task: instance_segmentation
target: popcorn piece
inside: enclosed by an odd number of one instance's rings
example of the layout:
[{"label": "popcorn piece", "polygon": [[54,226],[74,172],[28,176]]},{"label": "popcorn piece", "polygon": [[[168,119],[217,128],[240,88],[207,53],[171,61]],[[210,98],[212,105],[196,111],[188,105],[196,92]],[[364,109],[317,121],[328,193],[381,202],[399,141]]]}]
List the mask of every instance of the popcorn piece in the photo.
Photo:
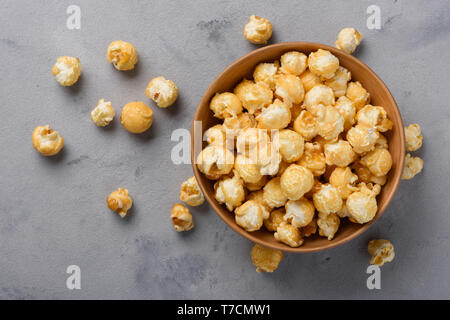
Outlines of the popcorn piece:
[{"label": "popcorn piece", "polygon": [[356,109],[358,111],[370,102],[370,95],[368,91],[364,88],[362,86],[360,82],[356,81],[357,82],[351,82],[348,84],[347,89],[346,96],[353,102]]},{"label": "popcorn piece", "polygon": [[97,106],[91,111],[90,116],[92,121],[98,126],[103,127],[108,125],[113,119],[115,115],[114,109],[112,106],[111,102],[105,102],[104,99],[100,99],[98,102]]},{"label": "popcorn piece", "polygon": [[260,114],[255,118],[258,122],[258,128],[265,129],[280,129],[284,128],[288,126],[291,120],[291,114],[290,109],[285,103],[278,99],[277,99],[266,108],[264,108]]},{"label": "popcorn piece", "polygon": [[285,222],[282,222],[274,234],[274,236],[276,240],[284,243],[292,247],[298,247],[302,245],[304,241],[301,236],[300,230],[292,225]]},{"label": "popcorn piece", "polygon": [[217,180],[223,175],[227,174],[231,171],[234,166],[234,157],[233,153],[224,147],[215,145],[209,145],[201,151],[197,157],[197,167],[208,179],[213,180]]},{"label": "popcorn piece", "polygon": [[317,219],[313,219],[307,226],[300,228],[301,233],[302,237],[308,237],[314,234],[316,234],[317,230]]},{"label": "popcorn piece", "polygon": [[309,109],[313,115],[316,119],[317,126],[318,130],[318,134],[326,140],[330,141],[336,139],[339,135],[344,129],[344,120],[342,116],[336,108],[332,106],[315,105]]},{"label": "popcorn piece", "polygon": [[309,141],[313,139],[318,133],[318,128],[316,120],[312,113],[306,110],[303,110],[300,114],[295,120],[293,125],[293,129],[298,133],[307,141]]},{"label": "popcorn piece", "polygon": [[422,145],[423,135],[422,135],[420,126],[417,124],[412,124],[405,127],[406,149],[406,151],[417,151]]},{"label": "popcorn piece", "polygon": [[240,154],[239,153],[236,157],[234,167],[238,173],[245,183],[250,183],[255,184],[260,182],[263,177],[260,173],[259,168],[255,162],[254,162],[250,159]]},{"label": "popcorn piece", "polygon": [[58,132],[51,129],[49,125],[43,126],[37,126],[34,130],[32,134],[32,144],[36,151],[45,156],[52,156],[58,154],[64,145],[64,140],[62,136]]},{"label": "popcorn piece", "polygon": [[251,251],[251,255],[252,263],[257,267],[256,270],[258,272],[272,272],[276,270],[279,264],[283,260],[283,255],[282,251],[270,249],[259,245],[255,244]]},{"label": "popcorn piece", "polygon": [[270,207],[271,208],[275,208],[284,206],[288,199],[286,195],[284,193],[281,187],[280,182],[280,177],[276,177],[272,179],[263,187],[264,192],[263,195],[264,203]]},{"label": "popcorn piece", "polygon": [[265,84],[274,91],[275,87],[276,76],[279,67],[279,63],[277,61],[273,63],[261,63],[257,65],[254,71],[253,76],[255,82],[261,82]]},{"label": "popcorn piece", "polygon": [[204,196],[198,185],[196,178],[192,176],[181,184],[180,191],[180,200],[189,205],[190,206],[199,206],[204,203]]},{"label": "popcorn piece", "polygon": [[245,183],[245,187],[250,191],[257,191],[262,189],[267,182],[267,180],[268,180],[266,175],[263,175],[260,180],[254,183],[246,182]]},{"label": "popcorn piece", "polygon": [[319,212],[327,214],[336,213],[342,208],[343,202],[337,189],[333,185],[329,184],[323,184],[319,190],[313,194],[313,202],[315,207]]},{"label": "popcorn piece", "polygon": [[304,152],[301,158],[297,163],[297,164],[302,166],[308,169],[312,172],[314,176],[320,176],[325,173],[326,165],[326,159],[320,144],[316,142],[310,143],[309,142],[304,144]]},{"label": "popcorn piece", "polygon": [[349,54],[352,54],[360,43],[362,39],[362,35],[354,28],[344,28],[339,32],[337,40],[335,44],[335,47],[344,51]]},{"label": "popcorn piece", "polygon": [[121,123],[126,130],[132,133],[143,133],[151,127],[153,120],[153,113],[152,109],[142,102],[130,102],[123,107],[120,119]]},{"label": "popcorn piece", "polygon": [[381,148],[376,148],[372,151],[371,151],[361,158],[360,163],[368,168],[373,175],[377,177],[385,176],[390,170],[392,166],[392,158],[390,153],[387,149]]},{"label": "popcorn piece", "polygon": [[269,219],[271,211],[271,208],[264,203],[263,192],[262,190],[257,190],[259,191],[252,192],[248,195],[247,200],[253,200],[257,202],[261,207],[263,216],[263,219]]},{"label": "popcorn piece", "polygon": [[221,125],[216,125],[212,127],[211,127],[205,131],[204,136],[204,137],[208,143],[209,144],[221,146],[225,146],[226,144],[226,137],[223,126]]},{"label": "popcorn piece", "polygon": [[375,148],[375,144],[379,138],[379,133],[375,128],[371,128],[358,124],[353,127],[348,131],[346,136],[347,140],[352,146],[354,151],[359,154],[371,151]]},{"label": "popcorn piece", "polygon": [[334,213],[327,214],[322,212],[319,212],[317,222],[317,224],[319,228],[319,235],[322,236],[327,237],[328,240],[332,240],[339,227],[340,223],[340,220],[338,216]]},{"label": "popcorn piece", "polygon": [[300,199],[295,201],[291,200],[288,201],[285,206],[286,210],[286,214],[284,216],[284,220],[288,222],[297,228],[304,227],[308,226],[312,221],[314,216],[315,210],[314,206],[312,202],[305,198]]},{"label": "popcorn piece", "polygon": [[281,74],[276,76],[275,89],[275,95],[281,99],[282,99],[284,103],[290,107],[293,104],[298,104],[302,102],[304,98],[304,90],[302,82],[299,77],[291,74]]},{"label": "popcorn piece", "polygon": [[171,212],[170,217],[172,221],[174,229],[178,232],[187,231],[191,230],[194,226],[193,218],[188,208],[187,208],[182,204],[178,204],[173,205]]},{"label": "popcorn piece", "polygon": [[267,230],[273,232],[275,232],[280,225],[284,222],[285,209],[284,208],[280,208],[275,210],[271,212],[269,218],[265,220],[264,221],[264,225]]},{"label": "popcorn piece", "polygon": [[257,123],[253,115],[249,113],[245,112],[246,113],[241,113],[237,116],[225,118],[223,123],[223,127],[226,134],[227,138],[233,138],[238,136],[242,130],[249,128],[256,128]]},{"label": "popcorn piece", "polygon": [[241,205],[245,198],[245,192],[243,184],[236,170],[232,173],[234,174],[232,178],[226,176],[222,178],[214,185],[215,194],[215,198],[220,204],[225,204],[228,210],[233,211],[233,209]]},{"label": "popcorn piece", "polygon": [[344,130],[347,131],[352,127],[355,122],[355,119],[356,109],[352,101],[345,96],[341,96],[335,103],[335,107],[339,112],[342,116],[344,120]]},{"label": "popcorn piece", "polygon": [[279,138],[279,151],[283,160],[288,163],[294,162],[300,159],[303,153],[304,149],[304,141],[301,135],[294,131],[289,129],[285,129],[280,131],[278,136]]},{"label": "popcorn piece", "polygon": [[388,149],[388,143],[386,137],[381,134],[380,132],[379,137],[376,142],[375,145],[376,148],[381,148]]},{"label": "popcorn piece", "polygon": [[352,164],[352,169],[354,170],[358,177],[359,182],[369,183],[373,183],[381,185],[385,184],[387,180],[387,176],[382,176],[378,177],[374,176],[368,168],[363,165],[362,165],[360,161],[357,161]]},{"label": "popcorn piece", "polygon": [[377,210],[377,204],[376,197],[379,193],[381,189],[379,185],[374,186],[370,189],[371,185],[369,184],[361,183],[359,187],[360,187],[360,191],[354,192],[348,197],[346,202],[346,206],[351,218],[350,217],[351,221],[362,224],[371,221],[375,217]]},{"label": "popcorn piece", "polygon": [[329,79],[333,77],[339,66],[339,61],[333,54],[326,50],[320,49],[315,52],[313,52],[309,55],[308,62],[308,66],[311,71],[315,74],[324,79]]},{"label": "popcorn piece", "polygon": [[356,115],[356,119],[358,123],[364,126],[372,128],[376,128],[380,132],[385,132],[392,129],[393,124],[391,120],[388,119],[387,114],[383,107],[377,106],[367,105],[359,110]]},{"label": "popcorn piece", "polygon": [[312,189],[314,182],[314,177],[312,173],[306,168],[302,166],[295,164],[291,164],[285,171],[282,175],[280,179],[280,185],[282,192],[286,195],[289,200],[297,200],[301,198],[307,192]]},{"label": "popcorn piece", "polygon": [[328,106],[334,105],[335,101],[333,90],[329,87],[325,85],[321,84],[319,84],[310,89],[305,95],[304,102],[304,104],[309,111],[309,107],[321,104]]},{"label": "popcorn piece", "polygon": [[355,185],[358,179],[357,175],[353,173],[349,167],[343,168],[337,168],[334,169],[330,176],[329,180],[330,184],[336,188],[339,194],[342,199],[347,199],[349,195],[353,192],[358,191],[358,189]]},{"label": "popcorn piece", "polygon": [[307,92],[313,88],[315,86],[322,84],[321,80],[319,76],[311,72],[312,71],[308,69],[300,75],[300,78],[302,82],[305,92]]},{"label": "popcorn piece", "polygon": [[341,66],[340,66],[335,73],[335,74],[332,78],[325,81],[325,84],[333,90],[334,94],[336,97],[340,97],[345,96],[347,88],[347,83],[350,81],[351,77],[351,73],[345,68]]},{"label": "popcorn piece", "polygon": [[52,69],[52,74],[60,85],[65,86],[71,86],[77,82],[81,74],[82,70],[79,58],[77,58],[66,56],[62,56],[57,58],[57,62]]},{"label": "popcorn piece", "polygon": [[297,76],[301,74],[306,70],[307,66],[307,56],[303,53],[296,51],[292,51],[286,53],[282,55],[280,60],[281,62],[281,66],[280,71],[284,73],[289,74],[295,75]]},{"label": "popcorn piece", "polygon": [[214,112],[214,116],[220,119],[226,119],[224,118],[234,117],[241,113],[243,109],[242,104],[238,97],[234,94],[229,92],[223,92],[225,93],[216,94],[212,99],[209,106],[212,111]]},{"label": "popcorn piece", "polygon": [[117,212],[121,218],[125,218],[126,215],[129,210],[132,206],[133,202],[129,194],[128,190],[123,188],[119,188],[111,193],[107,198],[106,200],[108,208],[113,211]]},{"label": "popcorn piece", "polygon": [[266,44],[270,38],[273,30],[272,25],[269,20],[264,18],[253,15],[251,15],[248,22],[245,26],[244,31],[244,35],[247,40],[254,44]]},{"label": "popcorn piece", "polygon": [[391,242],[387,240],[381,239],[373,239],[368,244],[368,253],[372,256],[370,260],[370,264],[377,265],[380,267],[384,265],[384,263],[388,262],[392,262],[395,256],[394,248]]},{"label": "popcorn piece", "polygon": [[356,156],[355,152],[353,151],[352,147],[349,142],[342,140],[338,140],[338,142],[325,144],[324,148],[324,152],[327,165],[335,165],[339,167],[346,167],[355,160]]},{"label": "popcorn piece", "polygon": [[423,161],[421,158],[417,157],[412,157],[411,154],[407,153],[405,158],[405,162],[401,178],[403,180],[409,180],[422,171],[423,167]]},{"label": "popcorn piece", "polygon": [[123,41],[115,41],[111,42],[107,49],[107,61],[111,63],[112,62],[114,66],[117,70],[125,71],[134,69],[135,65],[138,61],[138,56],[137,51],[134,45],[128,42]]},{"label": "popcorn piece", "polygon": [[234,94],[239,98],[243,106],[251,115],[258,111],[272,103],[273,97],[273,92],[268,86],[261,82],[255,83],[249,80],[244,79],[243,81],[236,86],[234,90]]},{"label": "popcorn piece", "polygon": [[172,80],[167,80],[162,75],[151,80],[148,85],[145,91],[145,95],[149,98],[153,100],[160,108],[166,108],[172,105],[176,100],[178,96],[178,88]]},{"label": "popcorn piece", "polygon": [[263,213],[262,206],[257,203],[257,202],[253,200],[249,200],[237,208],[235,210],[235,219],[236,223],[247,231],[252,232],[258,230],[262,227],[263,223]]}]

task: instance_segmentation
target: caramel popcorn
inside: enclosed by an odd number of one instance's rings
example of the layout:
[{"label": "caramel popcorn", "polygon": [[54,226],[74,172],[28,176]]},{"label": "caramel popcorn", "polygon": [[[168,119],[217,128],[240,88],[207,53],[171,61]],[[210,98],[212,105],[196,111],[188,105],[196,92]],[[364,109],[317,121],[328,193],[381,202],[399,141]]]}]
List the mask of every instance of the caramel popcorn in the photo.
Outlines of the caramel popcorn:
[{"label": "caramel popcorn", "polygon": [[205,131],[204,136],[209,145],[210,144],[220,146],[227,146],[226,135],[224,131],[223,125],[216,125],[212,127],[211,127]]},{"label": "caramel popcorn", "polygon": [[254,183],[249,182],[245,182],[245,187],[250,191],[257,191],[263,188],[264,187],[268,180],[267,176],[265,175],[260,177],[262,178],[258,181]]},{"label": "caramel popcorn", "polygon": [[316,142],[312,143],[308,142],[304,144],[304,152],[300,160],[296,163],[308,169],[312,172],[314,176],[320,176],[325,173],[326,165],[326,159],[320,144]]},{"label": "caramel popcorn", "polygon": [[263,192],[264,203],[267,205],[271,208],[276,208],[284,206],[288,199],[284,192],[283,191],[280,184],[280,177],[276,177],[272,179],[263,187],[264,193]]},{"label": "caramel popcorn", "polygon": [[58,154],[64,145],[64,140],[62,136],[58,132],[51,129],[49,125],[43,126],[37,126],[34,130],[32,134],[32,142],[34,149],[44,156],[52,156]]},{"label": "caramel popcorn", "polygon": [[345,68],[341,66],[340,66],[335,73],[335,75],[331,78],[325,81],[325,84],[333,90],[334,94],[336,97],[340,97],[345,96],[347,89],[347,83],[350,81],[351,77],[351,73]]},{"label": "caramel popcorn", "polygon": [[255,184],[259,182],[263,177],[260,173],[259,167],[258,167],[256,163],[252,162],[252,160],[240,154],[239,153],[236,157],[234,167],[238,173],[245,183],[251,183]]},{"label": "caramel popcorn", "polygon": [[336,139],[339,135],[344,129],[344,121],[342,116],[339,112],[335,107],[331,106],[317,105],[311,108],[311,112],[316,119],[318,131],[318,135],[329,141]]},{"label": "caramel popcorn", "polygon": [[193,218],[188,208],[187,208],[182,204],[178,204],[173,205],[171,212],[170,217],[172,221],[174,229],[178,232],[187,231],[191,230],[194,226]]},{"label": "caramel popcorn", "polygon": [[300,230],[292,225],[285,222],[282,222],[277,228],[276,233],[275,231],[274,236],[276,240],[284,243],[292,247],[298,247],[302,245],[304,241],[301,236]]},{"label": "caramel popcorn", "polygon": [[339,66],[339,61],[333,54],[326,50],[320,49],[315,52],[313,52],[309,55],[308,62],[308,66],[311,71],[320,77],[324,79],[329,79],[333,77]]},{"label": "caramel popcorn", "polygon": [[259,82],[255,83],[252,81],[244,79],[241,83],[236,86],[234,90],[234,93],[239,99],[242,103],[243,107],[251,114],[253,114],[258,111],[262,109],[272,103],[273,97],[273,93],[271,89],[265,83]]},{"label": "caramel popcorn", "polygon": [[343,140],[339,140],[334,143],[329,143],[325,144],[324,148],[324,152],[327,165],[335,165],[339,167],[346,167],[355,160],[356,156],[355,152],[353,151],[352,147],[349,142]]},{"label": "caramel popcorn", "polygon": [[112,106],[111,102],[105,102],[104,99],[100,99],[98,102],[97,106],[90,112],[91,120],[98,126],[103,127],[108,125],[113,119],[115,115],[114,109]]},{"label": "caramel popcorn", "polygon": [[280,129],[284,128],[288,126],[291,120],[291,114],[290,109],[285,103],[278,99],[275,99],[275,101],[267,107],[263,109],[261,113],[255,118],[258,122],[258,128],[265,129]]},{"label": "caramel popcorn", "polygon": [[236,223],[247,231],[252,232],[258,230],[262,227],[263,223],[263,210],[262,206],[253,200],[248,200],[242,205],[235,209],[235,219]]},{"label": "caramel popcorn", "polygon": [[134,69],[135,65],[138,61],[138,56],[137,51],[134,45],[128,42],[123,41],[115,41],[111,42],[107,49],[107,61],[111,63],[112,62],[115,68],[119,70],[125,71]]},{"label": "caramel popcorn", "polygon": [[364,126],[371,128],[376,128],[380,132],[385,132],[392,129],[392,121],[388,119],[387,114],[383,107],[377,106],[367,105],[359,110],[356,116],[357,123]]},{"label": "caramel popcorn", "polygon": [[292,51],[286,53],[282,55],[280,59],[281,65],[280,71],[284,73],[295,75],[297,76],[301,74],[306,70],[307,66],[307,56],[303,53],[296,51]]},{"label": "caramel popcorn", "polygon": [[180,191],[180,200],[189,205],[190,206],[198,206],[204,203],[204,197],[198,185],[196,178],[192,176],[181,184]]},{"label": "caramel popcorn", "polygon": [[270,213],[269,218],[264,220],[264,225],[267,230],[273,232],[275,232],[280,225],[284,222],[285,209],[284,208],[280,208],[275,210],[274,210]]},{"label": "caramel popcorn", "polygon": [[364,88],[362,86],[360,82],[356,81],[357,82],[350,82],[347,87],[346,96],[353,102],[356,109],[358,111],[370,102],[370,95],[368,91]]},{"label": "caramel popcorn", "polygon": [[259,191],[252,192],[247,196],[247,200],[253,200],[255,201],[261,206],[263,218],[264,220],[269,219],[271,211],[271,208],[267,205],[264,202],[263,191],[261,190],[257,190]]},{"label": "caramel popcorn", "polygon": [[279,65],[278,61],[273,63],[261,63],[257,65],[254,71],[253,76],[255,82],[261,82],[265,84],[270,88],[275,91],[276,76],[278,71]]},{"label": "caramel popcorn", "polygon": [[316,234],[317,230],[317,219],[313,219],[307,226],[300,228],[301,233],[302,237],[308,237],[314,234]]},{"label": "caramel popcorn", "polygon": [[318,127],[317,122],[313,114],[307,110],[303,110],[300,114],[295,120],[293,125],[293,129],[298,133],[307,141],[309,141],[313,139],[318,133]]},{"label": "caramel popcorn", "polygon": [[142,102],[130,102],[123,107],[120,119],[121,123],[126,130],[132,133],[142,133],[149,129],[153,122],[153,112],[151,108],[150,108]]},{"label": "caramel popcorn", "polygon": [[358,176],[352,172],[349,167],[342,168],[338,167],[333,170],[330,176],[329,181],[332,186],[336,188],[339,194],[342,199],[347,199],[349,195],[353,192],[357,191],[359,189],[355,185],[358,179]]},{"label": "caramel popcorn", "polygon": [[390,153],[387,149],[381,148],[376,148],[372,151],[371,151],[361,158],[360,163],[368,168],[373,175],[377,177],[385,176],[390,170],[392,166],[392,158]]},{"label": "caramel popcorn", "polygon": [[258,272],[272,272],[276,270],[279,264],[283,260],[283,255],[282,251],[270,249],[259,245],[255,244],[251,251],[251,255],[252,263],[257,267],[256,270]]},{"label": "caramel popcorn", "polygon": [[300,78],[302,82],[304,89],[305,93],[312,89],[315,86],[322,84],[320,77],[312,72],[310,72],[312,71],[308,69],[300,75]]},{"label": "caramel popcorn", "polygon": [[360,190],[352,193],[347,199],[346,204],[347,209],[350,215],[352,221],[360,224],[370,222],[375,216],[378,208],[376,198],[380,191],[380,186],[376,185],[370,188],[370,184],[361,183],[359,187]]},{"label": "caramel popcorn", "polygon": [[412,124],[405,127],[406,150],[407,151],[417,151],[422,145],[423,135],[422,135],[420,126],[417,124]]},{"label": "caramel popcorn", "polygon": [[314,177],[312,173],[306,168],[300,165],[295,164],[291,164],[285,171],[281,176],[280,181],[280,185],[282,192],[286,195],[289,200],[298,200],[313,187],[314,181]]},{"label": "caramel popcorn", "polygon": [[368,253],[372,256],[370,260],[370,264],[377,265],[380,267],[384,265],[384,263],[388,262],[392,262],[395,256],[394,248],[391,242],[387,240],[381,239],[373,239],[368,244]]},{"label": "caramel popcorn", "polygon": [[352,101],[345,96],[340,96],[337,100],[335,104],[335,107],[339,112],[342,116],[344,121],[344,131],[348,131],[353,125],[355,123],[355,119],[356,109]]},{"label": "caramel popcorn", "polygon": [[320,84],[310,89],[305,95],[303,104],[309,111],[308,107],[309,107],[321,104],[325,106],[330,106],[334,105],[335,101],[335,97],[332,89],[326,85]]},{"label": "caramel popcorn", "polygon": [[327,214],[322,212],[319,212],[318,216],[317,223],[319,230],[319,235],[325,237],[327,237],[328,240],[332,240],[339,227],[340,223],[340,220],[338,216],[334,213]]},{"label": "caramel popcorn", "polygon": [[339,32],[337,40],[335,44],[335,47],[344,51],[349,54],[352,54],[360,43],[362,39],[362,35],[354,28],[344,28]]},{"label": "caramel popcorn", "polygon": [[245,192],[243,184],[236,170],[235,172],[234,170],[232,178],[226,176],[217,181],[214,186],[215,194],[215,198],[220,204],[225,204],[228,210],[233,211],[233,209],[241,205],[245,198]]},{"label": "caramel popcorn", "polygon": [[242,104],[238,97],[234,94],[229,92],[223,92],[225,93],[216,94],[212,99],[209,106],[212,111],[214,112],[214,116],[220,119],[223,119],[231,117],[235,117],[242,112],[243,108],[242,109]]},{"label": "caramel popcorn", "polygon": [[343,202],[341,198],[337,188],[330,184],[323,184],[319,190],[313,194],[313,202],[315,207],[320,213],[329,214],[338,212],[342,208]]},{"label": "caramel popcorn", "polygon": [[78,58],[71,57],[67,56],[62,56],[57,58],[57,62],[52,69],[52,74],[60,85],[65,86],[71,86],[77,82],[81,74],[82,70],[80,62]]},{"label": "caramel popcorn", "polygon": [[304,90],[302,82],[299,77],[291,74],[281,74],[276,76],[275,85],[275,96],[281,99],[284,103],[290,107],[293,104],[298,104],[302,102],[304,98]]},{"label": "caramel popcorn", "polygon": [[119,188],[111,193],[107,198],[106,200],[108,208],[113,211],[117,212],[121,218],[125,218],[126,215],[129,210],[132,206],[133,202],[129,194],[128,190],[123,188]]},{"label": "caramel popcorn", "polygon": [[409,180],[422,171],[423,167],[423,161],[421,158],[417,157],[412,157],[411,154],[407,153],[405,159],[404,166],[401,178],[403,180]]},{"label": "caramel popcorn", "polygon": [[153,100],[160,108],[166,108],[172,105],[176,100],[178,96],[178,88],[172,80],[167,80],[162,75],[151,80],[148,85],[145,91],[145,95],[149,98]]},{"label": "caramel popcorn", "polygon": [[200,171],[205,174],[206,177],[211,180],[216,180],[220,178],[220,176],[227,174],[231,171],[234,165],[234,156],[232,152],[222,146],[213,145],[209,145],[198,154],[197,159],[197,166]]},{"label": "caramel popcorn", "polygon": [[348,131],[346,136],[347,140],[352,146],[354,151],[359,154],[365,153],[370,151],[374,149],[375,145],[379,138],[379,133],[375,128],[371,128],[358,124],[353,127]]},{"label": "caramel popcorn", "polygon": [[288,163],[294,162],[300,159],[303,153],[304,149],[304,141],[301,135],[292,130],[284,129],[279,132],[279,151],[281,155],[283,160]]},{"label": "caramel popcorn", "polygon": [[314,206],[312,202],[305,198],[302,198],[298,200],[290,200],[286,203],[285,207],[286,213],[284,216],[284,220],[288,222],[295,227],[299,228],[308,226],[312,221],[314,217],[315,210]]},{"label": "caramel popcorn", "polygon": [[247,40],[254,44],[266,44],[270,38],[272,34],[272,29],[273,31],[272,25],[269,20],[264,18],[253,15],[251,15],[248,22],[245,26],[244,31],[244,35]]}]

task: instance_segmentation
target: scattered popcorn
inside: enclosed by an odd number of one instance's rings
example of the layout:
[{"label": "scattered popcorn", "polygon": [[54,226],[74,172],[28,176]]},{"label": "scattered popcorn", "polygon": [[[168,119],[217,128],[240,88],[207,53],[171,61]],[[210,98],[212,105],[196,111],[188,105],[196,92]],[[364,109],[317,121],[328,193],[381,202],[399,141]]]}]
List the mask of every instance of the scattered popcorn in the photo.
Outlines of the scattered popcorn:
[{"label": "scattered popcorn", "polygon": [[97,106],[91,111],[90,116],[92,121],[98,126],[103,127],[108,125],[113,119],[115,115],[114,109],[112,106],[111,102],[105,102],[104,99],[100,99],[98,102]]},{"label": "scattered popcorn", "polygon": [[145,91],[145,95],[149,98],[153,100],[160,108],[166,108],[172,105],[176,100],[178,96],[178,88],[172,80],[166,80],[162,75],[151,80],[148,85]]},{"label": "scattered popcorn", "polygon": [[82,70],[80,62],[78,58],[71,57],[67,56],[62,56],[57,58],[57,62],[52,69],[52,74],[60,85],[65,86],[71,86],[77,82],[81,74]]},{"label": "scattered popcorn", "polygon": [[180,189],[180,200],[189,205],[190,206],[199,206],[204,203],[204,196],[198,185],[196,178],[192,176],[181,184]]},{"label": "scattered popcorn", "polygon": [[257,267],[256,270],[258,272],[272,272],[276,270],[279,264],[283,260],[283,255],[282,251],[270,249],[259,245],[255,244],[251,251],[251,255],[252,263]]},{"label": "scattered popcorn", "polygon": [[251,15],[248,22],[245,26],[244,31],[244,35],[247,40],[254,44],[266,44],[270,38],[273,30],[272,25],[269,20],[264,18],[253,15]]},{"label": "scattered popcorn", "polygon": [[379,267],[383,266],[385,262],[392,262],[395,256],[394,248],[391,242],[387,240],[381,239],[373,239],[368,244],[368,253],[372,256],[370,260],[370,264],[374,265],[378,265]]},{"label": "scattered popcorn", "polygon": [[49,125],[43,126],[37,126],[34,130],[32,134],[32,142],[34,149],[44,156],[52,156],[58,154],[64,145],[64,140],[62,136],[58,132],[51,129]]},{"label": "scattered popcorn", "polygon": [[142,102],[130,102],[123,107],[120,119],[121,123],[126,130],[132,133],[142,133],[149,129],[153,122],[153,112],[150,107],[149,107]]},{"label": "scattered popcorn", "polygon": [[403,180],[409,180],[422,171],[423,167],[423,160],[419,157],[412,157],[411,154],[407,153],[404,162],[404,166],[401,178]]},{"label": "scattered popcorn", "polygon": [[362,35],[355,29],[353,28],[344,28],[339,32],[337,40],[335,44],[335,47],[344,51],[349,54],[352,54],[360,43],[362,39]]},{"label": "scattered popcorn", "polygon": [[121,218],[125,218],[126,215],[129,210],[132,206],[133,202],[129,194],[128,190],[123,188],[119,188],[111,193],[107,198],[107,205],[109,209],[118,213]]},{"label": "scattered popcorn", "polygon": [[417,151],[422,145],[423,135],[422,135],[420,126],[417,124],[412,124],[405,127],[406,150],[407,151]]},{"label": "scattered popcorn", "polygon": [[112,62],[114,66],[117,70],[125,71],[134,69],[135,65],[138,61],[138,56],[137,51],[134,45],[128,42],[123,41],[115,41],[111,42],[107,49],[107,61],[111,63]]},{"label": "scattered popcorn", "polygon": [[188,208],[187,208],[182,204],[178,204],[173,205],[171,212],[170,217],[172,221],[174,229],[178,232],[187,231],[191,230],[194,226],[193,218]]}]

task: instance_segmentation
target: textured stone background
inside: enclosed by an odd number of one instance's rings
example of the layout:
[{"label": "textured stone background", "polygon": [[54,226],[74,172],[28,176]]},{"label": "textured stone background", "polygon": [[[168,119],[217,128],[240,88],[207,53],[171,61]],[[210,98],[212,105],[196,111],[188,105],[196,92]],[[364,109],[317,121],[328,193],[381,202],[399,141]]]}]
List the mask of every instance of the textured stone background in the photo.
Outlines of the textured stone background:
[{"label": "textured stone background", "polygon": [[[10,1],[0,3],[0,87],[2,127],[0,140],[0,299],[81,298],[236,298],[299,299],[322,298],[449,298],[449,173],[449,63],[450,5],[448,1],[264,1],[258,0],[236,1]],[[180,234],[173,231],[168,217],[170,208],[178,198],[179,184],[193,173],[189,165],[176,166],[170,161],[171,133],[175,128],[188,128],[197,103],[210,82],[233,60],[256,48],[243,38],[242,29],[251,13],[269,18],[275,27],[272,42],[304,40],[332,44],[341,27],[354,26],[364,34],[364,42],[355,55],[374,69],[389,87],[397,101],[406,124],[417,122],[424,128],[424,146],[418,153],[425,161],[424,172],[412,181],[403,181],[394,200],[381,219],[362,236],[338,248],[318,253],[303,255],[288,254],[275,274],[257,274],[250,260],[251,243],[230,230],[207,205],[192,209],[196,225],[192,232]],[[111,127],[102,130],[91,123],[89,113],[100,97],[111,100],[117,111],[130,100],[146,100],[144,90],[149,80],[159,74],[175,80],[181,93],[177,104],[166,110],[154,107],[155,121],[149,133],[139,136],[128,134],[116,119]],[[382,290],[369,291],[366,287],[367,241],[374,237],[387,237],[395,244],[396,260],[382,268]],[[31,146],[30,136],[34,126],[47,123],[62,133],[66,141],[62,154],[53,158],[42,158]],[[138,48],[140,60],[136,70],[130,73],[118,72],[105,61],[105,50],[111,40],[129,40]],[[72,88],[61,88],[49,73],[59,55],[73,55],[81,58],[83,73],[80,82]],[[118,186],[129,188],[135,204],[128,220],[122,220],[106,208],[105,197]],[[383,23],[381,30],[367,30],[365,9],[371,4],[380,5]],[[70,291],[66,287],[66,267],[72,264],[80,265],[82,272],[82,289]],[[81,6],[81,30],[68,30],[66,9],[71,3]]]}]

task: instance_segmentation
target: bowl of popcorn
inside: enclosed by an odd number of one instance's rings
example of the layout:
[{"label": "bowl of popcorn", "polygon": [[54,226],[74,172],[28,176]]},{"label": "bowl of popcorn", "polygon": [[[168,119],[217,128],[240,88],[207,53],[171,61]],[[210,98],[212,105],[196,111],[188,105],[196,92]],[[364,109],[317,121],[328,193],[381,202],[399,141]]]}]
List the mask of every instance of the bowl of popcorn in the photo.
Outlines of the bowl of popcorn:
[{"label": "bowl of popcorn", "polygon": [[201,100],[194,116],[191,132],[191,157],[195,176],[206,199],[219,216],[234,230],[251,241],[270,248],[294,252],[313,252],[337,246],[360,235],[384,212],[396,192],[402,172],[405,152],[405,142],[402,119],[395,101],[385,84],[370,68],[346,52],[323,44],[304,42],[291,42],[270,45],[251,52],[231,64],[209,86]]}]

